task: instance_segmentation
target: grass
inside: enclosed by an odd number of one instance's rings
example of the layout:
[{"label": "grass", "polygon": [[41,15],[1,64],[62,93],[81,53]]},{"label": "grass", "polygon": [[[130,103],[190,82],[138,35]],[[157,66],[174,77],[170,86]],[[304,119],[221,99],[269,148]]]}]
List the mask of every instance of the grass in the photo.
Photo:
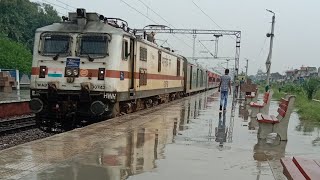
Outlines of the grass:
[{"label": "grass", "polygon": [[[313,101],[309,101],[304,93],[291,93],[295,95],[296,95],[295,106],[299,115],[301,120],[317,122],[320,122],[320,102]],[[274,91],[273,98],[273,99],[278,100],[279,100],[286,95],[285,94],[284,92],[279,92],[277,88],[273,88],[273,93]],[[319,99],[320,101],[320,91],[315,95],[315,99]]]},{"label": "grass", "polygon": [[319,90],[315,93],[314,98],[315,99],[320,100],[320,90]]},{"label": "grass", "polygon": [[300,119],[309,121],[313,121],[320,122],[320,102],[313,101],[309,101],[305,95],[298,95],[296,99],[295,106],[297,107],[299,115],[300,115]]},{"label": "grass", "polygon": [[272,98],[278,101],[283,97],[285,96],[285,93],[284,92],[280,92],[276,89],[273,89],[273,93]]}]

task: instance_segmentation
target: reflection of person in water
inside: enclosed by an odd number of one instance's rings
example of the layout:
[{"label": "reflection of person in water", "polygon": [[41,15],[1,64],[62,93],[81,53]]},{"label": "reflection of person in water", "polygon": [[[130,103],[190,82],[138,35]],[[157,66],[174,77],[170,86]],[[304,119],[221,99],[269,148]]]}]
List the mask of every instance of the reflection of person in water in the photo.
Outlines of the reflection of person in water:
[{"label": "reflection of person in water", "polygon": [[[223,142],[226,142],[227,135],[227,131],[228,131],[226,127],[226,112],[220,112],[219,115],[219,123],[215,130],[216,130],[215,134],[216,138],[215,141],[220,143],[219,146],[223,146]],[[222,116],[223,114],[223,118]]]}]

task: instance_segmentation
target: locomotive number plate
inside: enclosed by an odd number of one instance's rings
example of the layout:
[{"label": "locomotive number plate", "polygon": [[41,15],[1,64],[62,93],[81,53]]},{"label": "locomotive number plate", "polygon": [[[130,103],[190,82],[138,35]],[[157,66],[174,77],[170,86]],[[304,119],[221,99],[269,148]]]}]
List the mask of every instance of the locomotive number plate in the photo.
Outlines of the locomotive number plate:
[{"label": "locomotive number plate", "polygon": [[93,89],[98,89],[102,90],[106,88],[105,87],[104,85],[93,85]]}]

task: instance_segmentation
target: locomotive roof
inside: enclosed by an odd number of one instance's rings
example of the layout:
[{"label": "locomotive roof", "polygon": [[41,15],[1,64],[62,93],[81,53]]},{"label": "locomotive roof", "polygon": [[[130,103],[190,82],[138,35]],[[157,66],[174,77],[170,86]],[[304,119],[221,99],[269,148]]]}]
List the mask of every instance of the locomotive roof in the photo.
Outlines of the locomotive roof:
[{"label": "locomotive roof", "polygon": [[[144,39],[140,36],[136,36],[132,33],[130,31],[126,31],[120,27],[114,26],[108,23],[107,19],[97,13],[86,13],[84,9],[79,10],[83,10],[85,18],[82,19],[86,22],[82,24],[78,22],[79,18],[78,12],[70,12],[68,18],[63,17],[64,21],[39,28],[35,31],[38,33],[47,32],[55,32],[78,33],[84,33],[88,32],[93,33],[104,33],[124,35],[137,39],[139,41],[154,47],[158,48],[167,53],[174,55],[183,59],[188,63],[198,67],[204,70],[211,71],[205,68],[198,65],[192,60],[186,58],[169,50],[159,46],[157,44],[147,41],[149,40]],[[130,29],[129,28],[126,23],[126,28]],[[119,19],[117,18],[110,18],[113,19]]]},{"label": "locomotive roof", "polygon": [[[76,20],[72,19],[69,21],[54,23],[50,25],[42,27],[37,29],[36,32],[66,32],[73,33],[98,32],[107,32],[111,34],[125,34],[129,36],[132,36],[132,34],[126,32],[119,28],[114,27],[100,20],[99,19],[99,15],[96,13],[86,13],[87,15],[86,21],[87,21],[84,26],[80,26],[77,22]],[[68,13],[71,14],[72,16],[72,13]]]}]

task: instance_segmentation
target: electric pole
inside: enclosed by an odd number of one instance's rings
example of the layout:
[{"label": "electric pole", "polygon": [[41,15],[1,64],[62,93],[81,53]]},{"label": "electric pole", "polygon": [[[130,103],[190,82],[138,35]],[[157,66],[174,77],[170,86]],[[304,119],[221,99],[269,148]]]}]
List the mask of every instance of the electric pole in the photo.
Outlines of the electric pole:
[{"label": "electric pole", "polygon": [[248,59],[246,59],[246,80],[248,76]]},{"label": "electric pole", "polygon": [[267,9],[267,11],[273,14],[272,21],[271,33],[267,33],[267,37],[270,37],[270,45],[268,57],[266,62],[267,74],[267,78],[266,83],[268,87],[270,83],[270,81],[269,83],[270,77],[271,62],[272,54],[273,43],[274,35],[275,19],[275,13],[272,11]]},{"label": "electric pole", "polygon": [[192,58],[195,62],[195,46],[196,36],[194,33],[193,38],[193,56]]},{"label": "electric pole", "polygon": [[228,66],[230,59],[225,60],[227,61],[227,68],[228,70]]},{"label": "electric pole", "polygon": [[215,48],[214,57],[217,58],[218,56],[218,45],[219,37],[224,36],[221,34],[216,34],[214,35],[216,39],[215,40]]}]

